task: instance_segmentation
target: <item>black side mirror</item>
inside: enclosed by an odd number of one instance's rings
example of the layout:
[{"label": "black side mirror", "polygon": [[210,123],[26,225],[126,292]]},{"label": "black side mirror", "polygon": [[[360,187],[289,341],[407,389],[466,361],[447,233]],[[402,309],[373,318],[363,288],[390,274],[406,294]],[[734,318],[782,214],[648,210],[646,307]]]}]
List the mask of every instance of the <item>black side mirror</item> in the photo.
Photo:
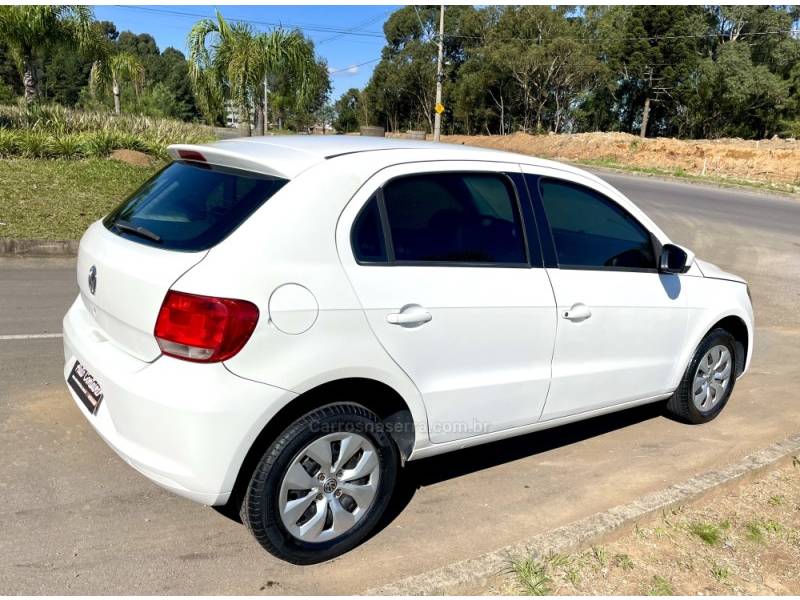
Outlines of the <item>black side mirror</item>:
[{"label": "black side mirror", "polygon": [[665,273],[681,274],[687,272],[690,267],[688,263],[688,256],[686,251],[676,245],[670,244],[665,244],[662,248],[659,263],[659,271]]}]

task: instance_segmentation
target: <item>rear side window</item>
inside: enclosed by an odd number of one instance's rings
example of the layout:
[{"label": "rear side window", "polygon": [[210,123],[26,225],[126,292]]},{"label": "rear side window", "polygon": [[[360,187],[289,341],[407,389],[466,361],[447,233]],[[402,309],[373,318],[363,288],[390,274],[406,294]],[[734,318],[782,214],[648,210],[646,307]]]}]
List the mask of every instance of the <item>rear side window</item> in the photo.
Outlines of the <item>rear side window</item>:
[{"label": "rear side window", "polygon": [[377,198],[373,196],[364,207],[358,216],[353,226],[352,235],[352,242],[356,258],[361,262],[387,262],[387,255]]},{"label": "rear side window", "polygon": [[504,176],[478,173],[434,173],[402,177],[388,182],[382,190],[394,259],[399,262],[527,264],[523,233],[513,188],[509,180]]},{"label": "rear side window", "polygon": [[173,162],[159,172],[103,220],[106,227],[127,239],[168,249],[186,251],[199,251],[208,249],[224,239],[285,184],[287,180],[259,174],[200,163]]},{"label": "rear side window", "polygon": [[650,234],[642,225],[611,200],[588,188],[575,184],[549,179],[541,181],[542,202],[550,225],[557,253],[559,266],[568,267],[652,269],[656,267],[654,250]]}]

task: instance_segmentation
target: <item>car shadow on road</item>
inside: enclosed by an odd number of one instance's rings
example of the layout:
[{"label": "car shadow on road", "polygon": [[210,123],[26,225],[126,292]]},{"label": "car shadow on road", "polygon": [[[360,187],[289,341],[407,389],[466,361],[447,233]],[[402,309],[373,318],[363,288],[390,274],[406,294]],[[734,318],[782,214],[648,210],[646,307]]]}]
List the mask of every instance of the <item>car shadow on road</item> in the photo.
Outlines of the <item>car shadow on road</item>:
[{"label": "car shadow on road", "polygon": [[[404,511],[420,488],[463,476],[475,472],[570,445],[664,415],[663,403],[659,402],[629,409],[545,430],[535,432],[407,463],[400,473],[390,504],[380,521],[363,543],[369,540],[389,525]],[[222,515],[241,524],[238,501],[233,501],[223,507],[212,507]]]},{"label": "car shadow on road", "polygon": [[407,463],[400,473],[393,499],[381,522],[373,531],[374,536],[396,519],[409,504],[418,489],[475,472],[570,445],[664,415],[663,403],[659,402],[601,416],[553,428],[473,447]]}]

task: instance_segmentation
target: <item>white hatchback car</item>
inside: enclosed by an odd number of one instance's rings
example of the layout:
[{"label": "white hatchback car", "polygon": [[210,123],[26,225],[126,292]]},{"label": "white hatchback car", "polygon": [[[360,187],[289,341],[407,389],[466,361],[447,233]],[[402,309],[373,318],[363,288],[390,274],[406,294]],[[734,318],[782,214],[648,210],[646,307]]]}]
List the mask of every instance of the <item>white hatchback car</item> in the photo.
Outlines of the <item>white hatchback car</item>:
[{"label": "white hatchback car", "polygon": [[235,506],[257,540],[271,553],[298,564],[318,562],[341,554],[365,539],[383,516],[402,463],[647,403],[664,401],[669,412],[690,424],[710,421],[724,408],[737,378],[748,368],[753,346],[753,314],[746,283],[678,247],[635,205],[598,177],[569,166],[520,155],[460,146],[370,138],[301,136],[244,139],[170,147],[171,162],[103,220],[92,224],[81,241],[77,269],[80,294],[64,319],[65,378],[74,400],[100,435],[129,464],[162,487],[203,504]]}]

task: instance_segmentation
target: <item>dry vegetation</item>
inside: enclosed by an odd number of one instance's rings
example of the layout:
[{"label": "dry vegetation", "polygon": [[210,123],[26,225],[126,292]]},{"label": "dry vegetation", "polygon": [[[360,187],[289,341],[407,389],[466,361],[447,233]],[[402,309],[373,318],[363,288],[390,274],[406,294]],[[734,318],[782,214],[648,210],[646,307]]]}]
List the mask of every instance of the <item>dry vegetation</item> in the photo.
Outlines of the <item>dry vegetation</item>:
[{"label": "dry vegetation", "polygon": [[592,133],[549,135],[533,135],[517,133],[509,136],[443,136],[443,141],[505,150],[531,155],[592,165],[605,166],[690,177],[705,178],[711,181],[728,181],[732,183],[748,183],[788,191],[800,191],[800,141],[782,139],[751,141],[736,139],[702,140],[683,140],[667,138],[643,139],[626,133]]},{"label": "dry vegetation", "polygon": [[508,575],[475,592],[487,594],[640,595],[665,595],[800,594],[800,458],[794,464],[770,473],[758,480],[711,496],[694,506],[669,511],[648,526],[638,527],[614,542],[579,553],[562,555],[512,557]]}]

